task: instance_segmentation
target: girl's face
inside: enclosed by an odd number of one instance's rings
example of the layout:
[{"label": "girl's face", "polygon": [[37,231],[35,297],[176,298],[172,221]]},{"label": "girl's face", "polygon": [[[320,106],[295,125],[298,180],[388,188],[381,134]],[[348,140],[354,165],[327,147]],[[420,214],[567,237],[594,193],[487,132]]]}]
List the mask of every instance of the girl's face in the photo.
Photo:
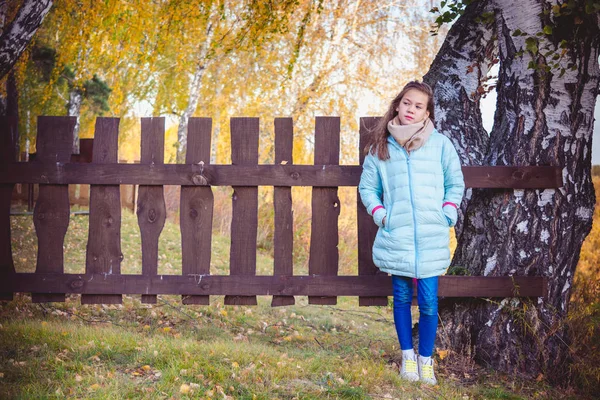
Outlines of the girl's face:
[{"label": "girl's face", "polygon": [[429,111],[427,111],[427,106],[429,99],[428,95],[416,89],[410,89],[405,93],[396,109],[400,121],[402,125],[414,124],[422,121],[429,117]]}]

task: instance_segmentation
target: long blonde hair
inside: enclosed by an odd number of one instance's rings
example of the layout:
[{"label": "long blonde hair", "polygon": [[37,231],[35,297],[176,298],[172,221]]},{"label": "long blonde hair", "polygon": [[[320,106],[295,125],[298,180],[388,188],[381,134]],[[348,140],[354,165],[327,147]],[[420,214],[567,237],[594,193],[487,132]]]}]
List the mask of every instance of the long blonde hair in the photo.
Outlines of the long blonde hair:
[{"label": "long blonde hair", "polygon": [[389,153],[387,145],[387,138],[390,134],[388,130],[388,123],[398,115],[397,109],[401,100],[409,90],[415,89],[427,95],[428,96],[427,109],[429,113],[429,117],[434,123],[434,108],[433,91],[429,85],[423,82],[416,81],[412,81],[405,85],[401,91],[392,101],[386,113],[378,122],[374,129],[370,133],[365,150],[365,154],[369,152],[374,155],[377,155],[379,159],[384,160],[389,159]]}]

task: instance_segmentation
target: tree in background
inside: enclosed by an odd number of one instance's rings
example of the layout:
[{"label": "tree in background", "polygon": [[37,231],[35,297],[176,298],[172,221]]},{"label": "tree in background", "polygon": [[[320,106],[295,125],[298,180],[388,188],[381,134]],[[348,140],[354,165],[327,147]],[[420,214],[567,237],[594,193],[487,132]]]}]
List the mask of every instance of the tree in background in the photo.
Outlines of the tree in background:
[{"label": "tree in background", "polygon": [[[78,118],[78,124],[75,130],[74,147],[76,152],[79,137],[92,137],[95,116],[106,113],[123,118],[130,114],[133,104],[147,97],[149,66],[153,65],[154,52],[147,50],[153,48],[154,32],[147,33],[148,21],[156,21],[155,7],[145,6],[147,2],[135,1],[123,2],[116,0],[108,0],[101,2],[81,2],[74,0],[58,0],[36,36],[20,81],[23,93],[21,97],[29,112],[29,117],[19,125],[23,135],[35,142],[36,115],[70,115]],[[50,69],[42,74],[40,67]],[[46,49],[42,54],[38,49]]]},{"label": "tree in background", "polygon": [[[456,353],[474,357],[479,362],[499,370],[536,376],[540,373],[563,379],[569,352],[569,336],[565,325],[573,279],[582,244],[591,228],[595,199],[590,173],[594,106],[599,91],[600,3],[582,0],[565,2],[528,0],[517,3],[501,0],[469,2],[451,2],[451,10],[442,11],[439,22],[451,20],[458,12],[462,13],[450,30],[442,47],[425,78],[435,89],[437,127],[452,139],[464,165],[548,165],[562,167],[563,185],[560,189],[499,191],[474,189],[468,191],[463,207],[464,222],[457,227],[458,245],[452,265],[466,268],[470,275],[499,276],[544,276],[548,278],[548,295],[546,299],[525,300],[520,299],[456,301],[446,300],[441,308],[445,344]],[[489,69],[494,63],[499,63],[499,73],[496,86],[497,104],[493,128],[489,135],[483,129],[479,107]]]},{"label": "tree in background", "polygon": [[[2,32],[0,39],[0,93],[0,115],[12,116],[18,119],[19,114],[18,105],[17,80],[15,76],[15,71],[11,71],[29,44],[33,36],[48,13],[53,3],[51,0],[23,0],[22,2],[14,1],[10,2],[4,1],[0,2],[0,28]],[[19,154],[18,148],[19,144],[16,136],[13,140],[15,147],[15,154]]]}]

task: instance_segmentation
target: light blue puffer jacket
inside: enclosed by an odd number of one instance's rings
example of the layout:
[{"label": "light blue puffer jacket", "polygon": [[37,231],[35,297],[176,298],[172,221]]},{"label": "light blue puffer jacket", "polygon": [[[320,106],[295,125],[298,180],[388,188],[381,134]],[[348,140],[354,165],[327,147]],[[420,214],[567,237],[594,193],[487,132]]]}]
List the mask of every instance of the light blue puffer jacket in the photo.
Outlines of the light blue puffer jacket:
[{"label": "light blue puffer jacket", "polygon": [[[450,263],[449,236],[449,228],[455,225],[457,218],[457,208],[444,203],[449,202],[460,206],[465,186],[459,158],[451,140],[434,130],[425,144],[420,148],[411,152],[410,156],[390,135],[387,140],[390,159],[383,161],[370,153],[365,157],[359,188],[361,199],[368,212],[373,215],[374,221],[379,227],[373,246],[373,261],[380,270],[390,274],[421,279],[444,274]],[[382,219],[387,216],[385,226],[382,226]]]}]

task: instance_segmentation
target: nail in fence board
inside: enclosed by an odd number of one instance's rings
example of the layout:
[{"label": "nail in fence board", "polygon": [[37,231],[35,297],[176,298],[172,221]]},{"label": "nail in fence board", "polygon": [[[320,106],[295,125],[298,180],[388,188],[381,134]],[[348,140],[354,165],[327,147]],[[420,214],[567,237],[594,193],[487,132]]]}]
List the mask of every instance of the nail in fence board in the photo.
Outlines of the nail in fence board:
[{"label": "nail in fence board", "polygon": [[[180,225],[182,245],[182,272],[183,276],[195,275],[199,278],[210,274],[212,222],[214,200],[212,189],[208,186],[204,187],[182,186],[180,202]],[[210,163],[212,119],[208,118],[189,118],[186,157],[186,164],[194,164],[194,172],[191,180],[200,183],[204,182],[203,167]],[[193,295],[183,295],[182,304],[209,305],[209,296]]]},{"label": "nail in fence board", "polygon": [[[372,258],[372,246],[378,229],[371,216],[367,211],[362,202],[357,187],[357,210],[358,244],[358,272],[360,276],[384,274],[374,265]],[[367,143],[368,136],[378,121],[379,117],[362,117],[360,121],[359,158],[362,167],[366,155],[364,150]],[[388,302],[388,297],[359,297],[359,306],[387,306]]]},{"label": "nail in fence board", "polygon": [[[293,276],[293,220],[291,187],[274,186],[274,275],[278,275]],[[292,118],[275,118],[274,124],[275,128],[275,164],[282,164],[289,165],[293,164],[293,122]],[[284,296],[274,295],[272,299],[272,306],[286,306],[295,304],[295,300],[293,296]]]},{"label": "nail in fence board", "polygon": [[[166,209],[163,190],[163,186],[150,186],[140,185],[139,190],[137,207],[138,225],[139,223],[142,245],[142,275],[149,278],[157,275],[158,267],[158,245],[160,234],[164,226],[166,215]],[[141,157],[140,164],[148,165],[148,170],[152,170],[152,165],[164,165],[164,144],[165,118],[141,118]],[[157,303],[157,295],[149,295],[142,293],[141,303]]]},{"label": "nail in fence board", "polygon": [[[337,193],[337,187],[312,188],[312,213],[309,267],[309,275],[330,276],[336,276],[338,272],[338,219],[340,211],[340,203]],[[316,117],[315,124],[315,144],[314,165],[339,165],[340,136],[340,117]],[[309,304],[328,305],[337,305],[337,297],[321,297],[309,296]]]},{"label": "nail in fence board", "polygon": [[[121,231],[121,216],[120,189],[119,185],[91,185],[90,192],[89,227],[86,254],[86,273],[113,274],[117,275],[121,273],[121,263],[122,259],[120,229]],[[118,140],[119,118],[97,118],[96,123],[92,154],[92,162],[97,164],[118,163]],[[81,304],[122,304],[122,295],[89,295],[83,294],[81,298]],[[81,154],[86,154],[88,147],[92,145],[88,141],[80,146]]]},{"label": "nail in fence board", "polygon": [[[254,276],[256,272],[256,252],[258,217],[258,187],[252,187],[234,186],[232,198],[231,242],[230,255],[230,275],[247,275]],[[232,165],[258,165],[259,118],[231,118],[230,122],[231,134]],[[256,296],[225,296],[224,305],[257,305]]]},{"label": "nail in fence board", "polygon": [[[10,274],[15,272],[12,255],[11,244],[10,210],[11,200],[14,184],[2,184],[0,187],[0,269],[0,275]],[[0,163],[7,163],[16,161],[16,156],[14,153],[14,143],[18,140],[17,125],[17,119],[14,117],[0,117]],[[10,301],[13,297],[13,293],[0,293],[0,300],[6,300]]]},{"label": "nail in fence board", "polygon": [[[38,197],[34,209],[34,223],[38,240],[38,251],[36,273],[45,272],[64,272],[64,256],[63,252],[64,238],[68,228],[70,215],[70,209],[68,191],[68,185],[50,185],[40,184]],[[38,121],[38,131],[36,145],[36,162],[68,163],[71,157],[74,127],[76,122],[76,117],[55,117],[39,116]],[[46,294],[40,293],[32,293],[32,302],[65,302],[65,295],[61,293]]]}]

